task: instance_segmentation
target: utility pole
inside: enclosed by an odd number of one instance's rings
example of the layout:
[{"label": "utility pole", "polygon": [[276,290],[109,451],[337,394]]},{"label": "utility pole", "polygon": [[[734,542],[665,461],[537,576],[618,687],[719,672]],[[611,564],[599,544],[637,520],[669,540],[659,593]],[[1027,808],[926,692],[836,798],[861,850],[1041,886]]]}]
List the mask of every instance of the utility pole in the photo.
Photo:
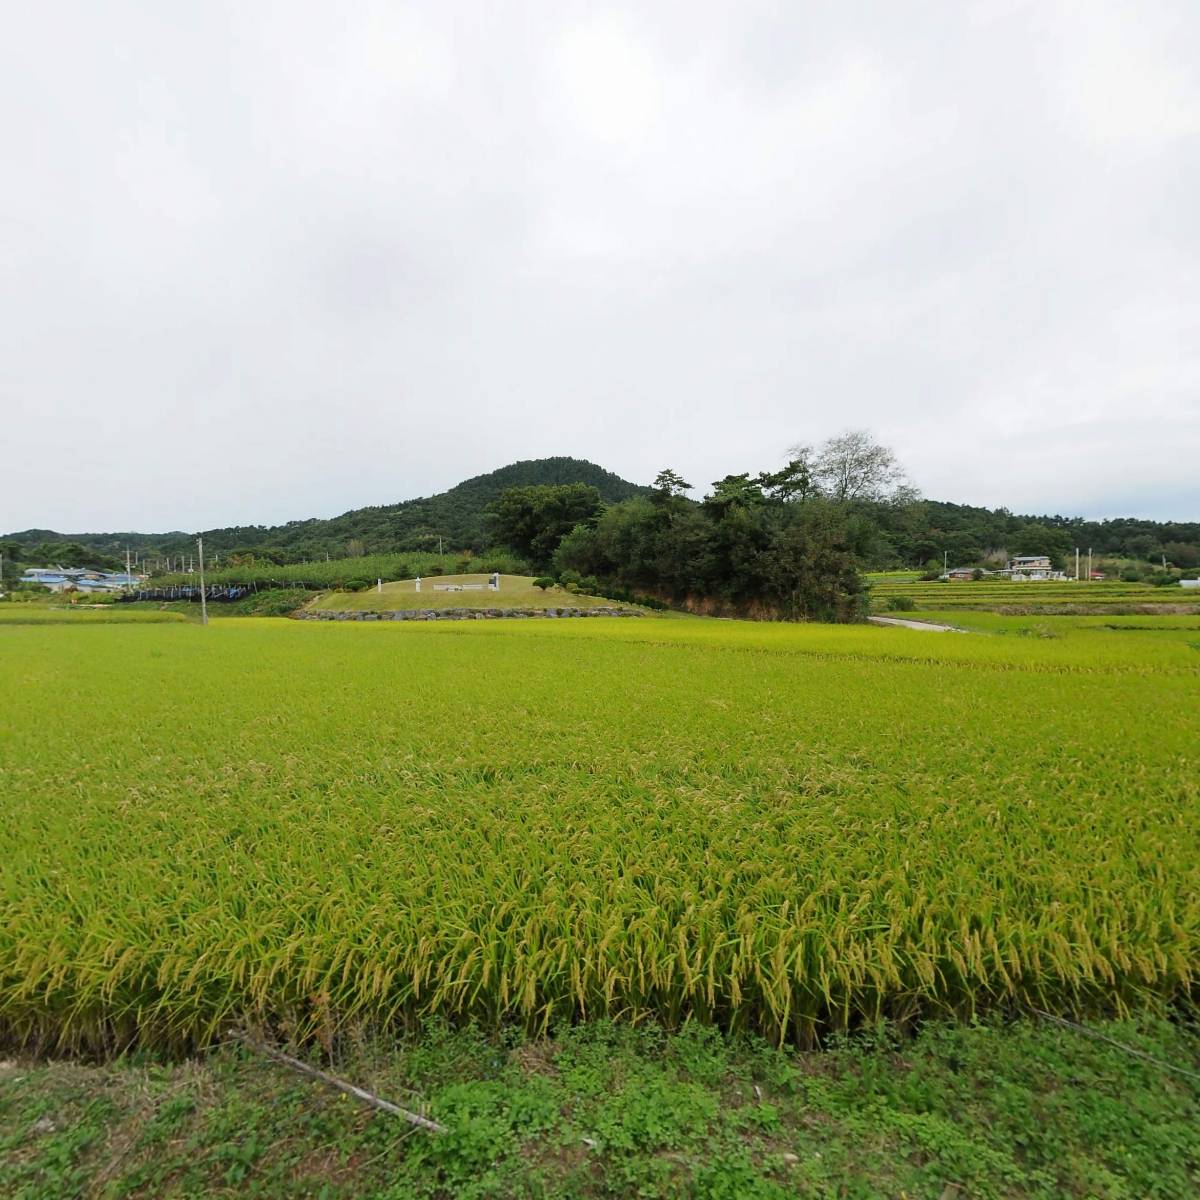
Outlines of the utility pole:
[{"label": "utility pole", "polygon": [[1080,581],[1080,549],[1077,545],[1075,549],[1075,578],[1076,582]]},{"label": "utility pole", "polygon": [[131,589],[131,577],[130,554],[129,546],[127,545],[125,554],[126,572],[126,592],[128,593]]},{"label": "utility pole", "polygon": [[1092,548],[1089,547],[1088,554],[1088,582],[1091,582],[1093,573],[1092,564]]},{"label": "utility pole", "polygon": [[204,581],[203,546],[202,536],[198,536],[197,541],[199,561],[200,594],[201,600],[201,624],[207,626],[207,612]]},{"label": "utility pole", "polygon": [[944,550],[944,569],[943,574],[948,576],[948,550]]}]

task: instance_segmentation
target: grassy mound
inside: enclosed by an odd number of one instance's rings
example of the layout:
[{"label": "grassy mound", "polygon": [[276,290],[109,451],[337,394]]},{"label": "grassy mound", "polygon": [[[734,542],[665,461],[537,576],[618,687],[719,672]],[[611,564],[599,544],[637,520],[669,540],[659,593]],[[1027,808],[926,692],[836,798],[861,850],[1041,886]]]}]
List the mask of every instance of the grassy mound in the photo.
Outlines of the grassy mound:
[{"label": "grassy mound", "polygon": [[[341,611],[391,611],[452,608],[486,609],[501,608],[528,609],[613,607],[615,602],[594,596],[572,594],[557,586],[544,590],[533,587],[533,576],[501,575],[499,591],[488,589],[476,590],[477,585],[486,584],[491,576],[484,574],[440,575],[424,578],[419,593],[412,579],[384,583],[381,591],[375,588],[361,592],[332,592],[317,600],[311,607]],[[468,590],[454,591],[440,589],[461,585],[472,585]]]}]

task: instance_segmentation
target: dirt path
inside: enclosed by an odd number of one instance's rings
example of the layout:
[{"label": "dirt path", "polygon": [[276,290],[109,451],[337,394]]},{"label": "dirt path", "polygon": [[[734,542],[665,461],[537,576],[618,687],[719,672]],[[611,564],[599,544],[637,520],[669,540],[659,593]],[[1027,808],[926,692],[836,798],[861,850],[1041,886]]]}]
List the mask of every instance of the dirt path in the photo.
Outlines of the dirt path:
[{"label": "dirt path", "polygon": [[929,622],[891,617],[877,616],[872,616],[867,619],[872,623],[888,626],[896,626],[925,631],[942,632],[968,632],[957,627]]}]

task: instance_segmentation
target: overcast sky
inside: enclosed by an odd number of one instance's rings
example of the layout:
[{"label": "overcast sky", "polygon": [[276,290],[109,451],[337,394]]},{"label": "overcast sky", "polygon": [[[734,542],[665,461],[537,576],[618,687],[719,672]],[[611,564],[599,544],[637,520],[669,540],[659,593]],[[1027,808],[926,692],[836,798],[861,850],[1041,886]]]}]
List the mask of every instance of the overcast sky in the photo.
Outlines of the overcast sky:
[{"label": "overcast sky", "polygon": [[1200,519],[1200,3],[1175,2],[719,3],[313,3],[42,1],[7,7],[0,65],[0,406],[0,529],[187,529],[289,520],[432,493],[518,458],[575,454],[643,483],[668,464],[696,484],[781,462],[786,446],[865,426],[894,448],[925,495],[1029,511]]}]

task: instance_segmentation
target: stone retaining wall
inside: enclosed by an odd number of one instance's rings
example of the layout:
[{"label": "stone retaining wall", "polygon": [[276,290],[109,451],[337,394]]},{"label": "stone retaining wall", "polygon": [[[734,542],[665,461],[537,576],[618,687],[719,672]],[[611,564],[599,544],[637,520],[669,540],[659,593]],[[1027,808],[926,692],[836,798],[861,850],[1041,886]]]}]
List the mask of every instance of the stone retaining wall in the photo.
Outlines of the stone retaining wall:
[{"label": "stone retaining wall", "polygon": [[293,614],[293,618],[303,620],[354,621],[456,620],[521,618],[617,617],[641,617],[642,612],[612,607],[583,608],[511,609],[498,608],[478,609],[456,608],[379,611],[327,610],[322,609],[302,610]]}]

